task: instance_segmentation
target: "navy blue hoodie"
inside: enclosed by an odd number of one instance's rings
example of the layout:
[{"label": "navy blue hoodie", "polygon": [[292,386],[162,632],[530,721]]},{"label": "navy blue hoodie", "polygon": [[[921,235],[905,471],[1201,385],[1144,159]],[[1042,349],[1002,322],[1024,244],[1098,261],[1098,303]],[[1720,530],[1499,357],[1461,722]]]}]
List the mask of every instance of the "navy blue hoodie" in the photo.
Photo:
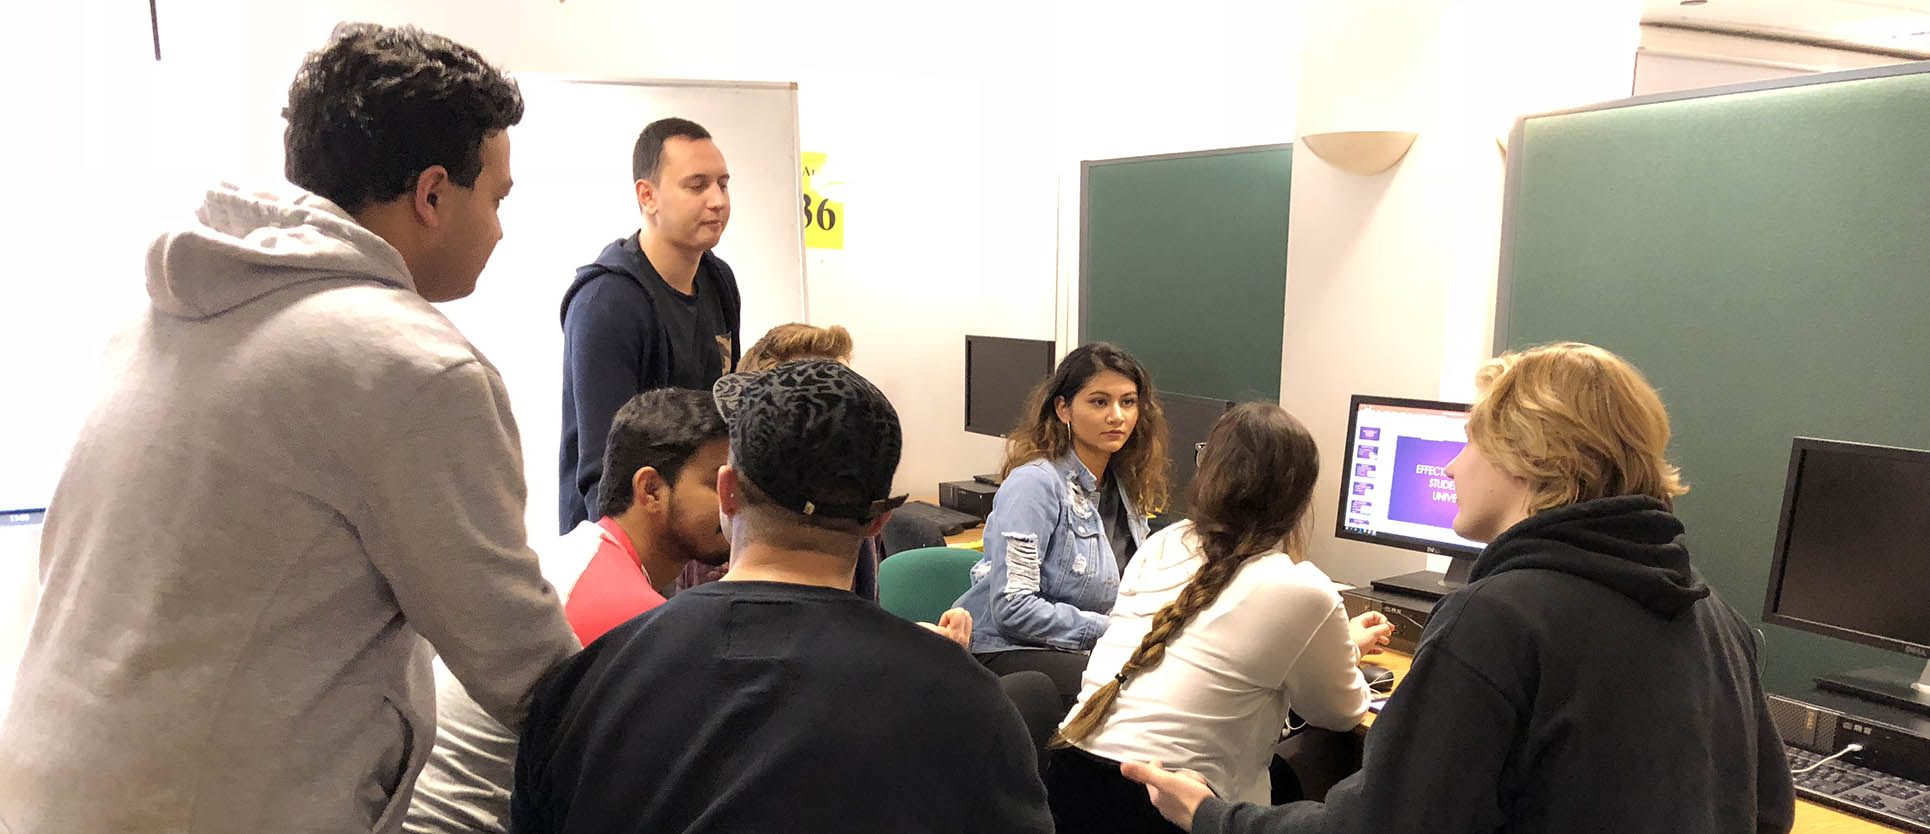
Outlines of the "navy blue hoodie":
[{"label": "navy blue hoodie", "polygon": [[1483,832],[1612,831],[1621,834],[1692,834],[1696,832],[1787,832],[1793,823],[1793,793],[1783,749],[1759,685],[1752,634],[1740,616],[1715,596],[1691,567],[1680,521],[1653,497],[1625,496],[1578,503],[1541,512],[1498,536],[1476,561],[1469,586],[1444,598],[1429,621],[1409,673],[1367,735],[1362,769],[1331,789],[1326,800],[1266,808],[1207,799],[1197,810],[1193,832],[1370,832],[1374,834]]},{"label": "navy blue hoodie", "polygon": [[[596,519],[597,489],[602,476],[608,431],[617,410],[636,394],[674,384],[678,376],[669,333],[661,326],[652,291],[644,282],[655,282],[664,291],[672,292],[643,254],[636,234],[607,244],[593,263],[579,268],[560,306],[565,337],[559,475],[559,529],[564,535],[582,521]],[[723,260],[706,251],[698,264],[695,287],[698,294],[715,291],[730,332],[730,371],[740,356],[741,297],[732,271]]]}]

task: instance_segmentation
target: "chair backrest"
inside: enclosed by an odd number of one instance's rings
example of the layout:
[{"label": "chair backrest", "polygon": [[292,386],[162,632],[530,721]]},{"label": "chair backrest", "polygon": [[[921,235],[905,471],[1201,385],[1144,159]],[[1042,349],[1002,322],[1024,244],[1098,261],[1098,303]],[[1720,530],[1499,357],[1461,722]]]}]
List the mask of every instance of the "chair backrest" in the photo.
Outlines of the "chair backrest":
[{"label": "chair backrest", "polygon": [[912,621],[935,622],[971,585],[971,568],[981,557],[980,552],[944,547],[926,547],[895,553],[881,562],[878,569],[879,604],[892,613]]}]

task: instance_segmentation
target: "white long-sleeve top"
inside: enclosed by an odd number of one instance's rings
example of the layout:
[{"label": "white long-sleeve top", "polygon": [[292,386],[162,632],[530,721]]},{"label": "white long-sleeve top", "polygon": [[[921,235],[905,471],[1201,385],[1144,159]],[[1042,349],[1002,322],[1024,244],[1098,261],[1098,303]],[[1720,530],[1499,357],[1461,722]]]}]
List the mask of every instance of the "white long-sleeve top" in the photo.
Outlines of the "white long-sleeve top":
[{"label": "white long-sleeve top", "polygon": [[[1270,800],[1269,762],[1290,708],[1312,725],[1341,731],[1356,726],[1366,711],[1370,694],[1357,666],[1358,649],[1350,638],[1348,619],[1330,579],[1317,567],[1277,552],[1248,560],[1217,599],[1169,640],[1162,663],[1129,679],[1104,723],[1077,746],[1098,756],[1121,761],[1160,760],[1165,766],[1197,769],[1221,798],[1267,804]],[[1204,560],[1190,522],[1180,522],[1148,538],[1124,573],[1107,629],[1093,650],[1074,715],[1099,687],[1113,679],[1147,633],[1157,612],[1181,593]]]}]

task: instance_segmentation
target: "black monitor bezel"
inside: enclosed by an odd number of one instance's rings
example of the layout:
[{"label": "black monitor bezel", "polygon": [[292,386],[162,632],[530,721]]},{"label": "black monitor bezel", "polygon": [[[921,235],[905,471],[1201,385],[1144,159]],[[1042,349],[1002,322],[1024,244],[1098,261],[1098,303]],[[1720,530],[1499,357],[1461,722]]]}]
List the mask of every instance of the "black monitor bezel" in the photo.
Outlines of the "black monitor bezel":
[{"label": "black monitor bezel", "polygon": [[1043,347],[1046,360],[1045,367],[1047,380],[1055,370],[1057,361],[1056,344],[1053,340],[1045,340],[974,335],[966,334],[963,361],[963,388],[964,398],[961,404],[964,431],[994,437],[1005,437],[1015,426],[990,426],[982,423],[974,424],[971,409],[973,344],[978,343],[988,343],[1001,342],[1016,345]]},{"label": "black monitor bezel", "polygon": [[1800,618],[1779,612],[1776,604],[1783,586],[1795,494],[1805,456],[1812,452],[1847,452],[1866,456],[1917,461],[1930,468],[1930,451],[1810,437],[1795,437],[1792,441],[1789,462],[1778,521],[1776,538],[1765,589],[1762,621],[1895,652],[1918,658],[1930,658],[1930,646],[1883,635],[1873,634],[1834,624]]},{"label": "black monitor bezel", "polygon": [[1350,398],[1346,441],[1339,471],[1339,499],[1336,506],[1335,533],[1336,538],[1382,545],[1463,560],[1474,560],[1484,548],[1471,548],[1393,534],[1375,535],[1350,531],[1346,525],[1350,479],[1346,467],[1352,463],[1355,452],[1358,415],[1362,406],[1372,405],[1466,412],[1472,407],[1466,403],[1356,394]]}]

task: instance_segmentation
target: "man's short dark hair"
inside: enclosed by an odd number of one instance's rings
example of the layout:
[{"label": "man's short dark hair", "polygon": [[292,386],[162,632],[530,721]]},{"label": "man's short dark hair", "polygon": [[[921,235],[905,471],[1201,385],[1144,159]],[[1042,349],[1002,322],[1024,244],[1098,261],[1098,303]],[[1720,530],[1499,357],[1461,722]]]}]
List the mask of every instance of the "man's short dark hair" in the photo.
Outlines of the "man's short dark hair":
[{"label": "man's short dark hair", "polygon": [[481,147],[485,137],[520,122],[524,106],[517,84],[471,48],[413,27],[389,27],[365,23],[343,23],[336,27],[327,46],[308,54],[289,89],[285,118],[285,174],[289,181],[354,212],[412,191],[421,172],[437,164],[446,168],[456,185],[473,188],[483,166]]},{"label": "man's short dark hair", "polygon": [[708,392],[664,387],[636,395],[616,412],[607,440],[599,502],[600,517],[617,516],[628,510],[634,501],[633,477],[643,467],[653,467],[667,482],[676,483],[691,458],[707,443],[727,439],[729,430]]},{"label": "man's short dark hair", "polygon": [[633,180],[647,180],[655,182],[658,176],[665,142],[672,138],[684,138],[694,140],[707,140],[712,138],[710,133],[700,125],[687,119],[672,117],[658,120],[647,125],[639,135],[633,150]]}]

